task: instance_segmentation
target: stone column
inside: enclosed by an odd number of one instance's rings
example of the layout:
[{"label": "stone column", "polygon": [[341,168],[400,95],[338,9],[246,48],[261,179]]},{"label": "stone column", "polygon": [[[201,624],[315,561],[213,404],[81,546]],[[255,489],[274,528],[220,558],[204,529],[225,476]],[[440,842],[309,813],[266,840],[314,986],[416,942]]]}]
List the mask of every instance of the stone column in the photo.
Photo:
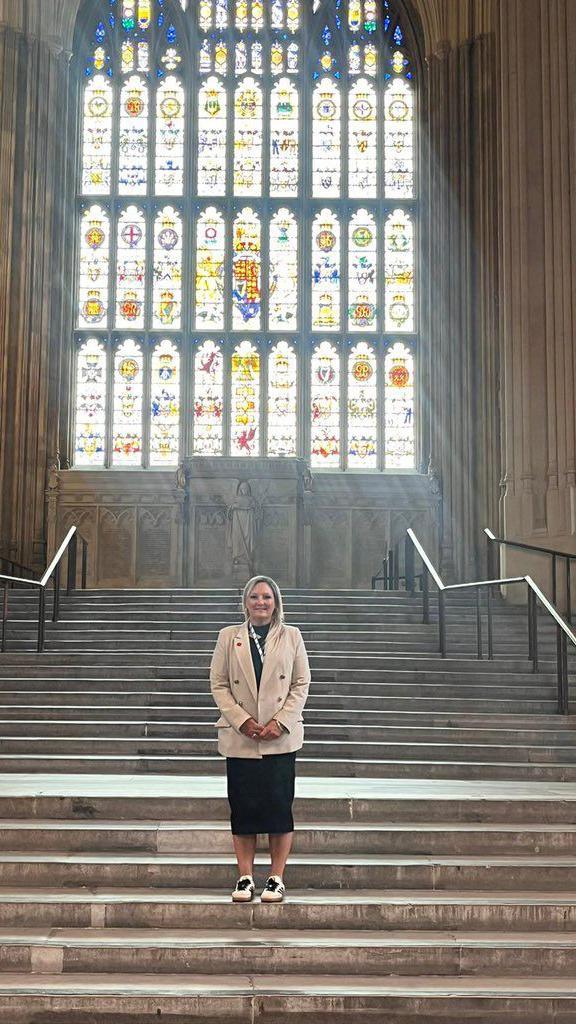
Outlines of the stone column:
[{"label": "stone column", "polygon": [[67,222],[73,206],[67,200],[66,136],[68,119],[68,55],[56,46],[9,25],[0,25],[0,233],[2,240],[0,259],[0,552],[10,551],[26,564],[41,565],[44,561],[46,467],[57,459],[60,379],[69,349],[67,304],[70,290],[64,273]]},{"label": "stone column", "polygon": [[442,493],[441,566],[447,578],[476,577],[482,570],[482,526],[495,524],[499,474],[497,383],[496,292],[496,162],[494,140],[496,109],[493,86],[496,47],[494,36],[485,34],[460,42],[441,41],[427,60],[428,72],[424,198],[424,206],[429,215],[424,247],[425,275],[424,285],[423,336],[428,366],[426,401],[430,416],[429,473]]},{"label": "stone column", "polygon": [[[501,227],[503,382],[504,429],[502,446],[503,480],[500,527],[508,538],[576,552],[575,351],[576,281],[573,270],[576,260],[576,82],[573,65],[576,42],[576,10],[573,0],[508,0],[499,13],[503,60],[501,64],[501,110],[502,194]],[[506,560],[507,572],[526,571],[526,557],[510,553]],[[536,561],[530,568],[538,572]]]}]

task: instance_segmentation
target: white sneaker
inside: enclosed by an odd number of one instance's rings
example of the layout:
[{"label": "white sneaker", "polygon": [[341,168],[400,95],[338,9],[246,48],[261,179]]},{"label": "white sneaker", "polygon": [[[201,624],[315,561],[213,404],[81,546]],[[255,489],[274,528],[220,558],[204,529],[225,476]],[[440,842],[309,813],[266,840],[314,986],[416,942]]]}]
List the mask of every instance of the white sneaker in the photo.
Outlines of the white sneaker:
[{"label": "white sneaker", "polygon": [[255,891],[255,886],[254,881],[251,875],[243,875],[238,880],[235,889],[232,894],[232,900],[235,902],[250,902],[253,898]]},{"label": "white sneaker", "polygon": [[268,879],[265,887],[261,895],[262,902],[280,902],[284,899],[285,891],[285,887],[282,878],[276,875],[272,875]]}]

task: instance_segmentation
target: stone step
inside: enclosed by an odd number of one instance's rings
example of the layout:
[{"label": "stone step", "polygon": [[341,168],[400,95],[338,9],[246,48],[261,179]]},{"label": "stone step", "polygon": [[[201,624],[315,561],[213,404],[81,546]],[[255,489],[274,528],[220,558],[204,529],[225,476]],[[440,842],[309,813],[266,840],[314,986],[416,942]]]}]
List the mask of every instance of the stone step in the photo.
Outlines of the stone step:
[{"label": "stone step", "polygon": [[540,1024],[554,1020],[571,1024],[576,1010],[576,997],[573,979],[541,977],[446,977],[413,976],[382,978],[361,975],[337,977],[317,975],[251,975],[191,976],[186,972],[180,975],[78,974],[5,973],[0,976],[0,1015],[11,1024],[29,1024],[44,1017],[47,1005],[54,1007],[58,1017],[51,1015],[57,1024],[124,1024],[133,1019],[140,1024],[176,1019],[187,1014],[198,1024],[217,1021],[235,1024],[262,1021],[285,1024],[302,1018],[315,1024],[372,1024],[377,1019],[390,1024],[411,1024],[422,1017],[429,1024],[475,1020],[480,1024]]},{"label": "stone step", "polygon": [[[294,851],[304,853],[383,853],[405,854],[418,853],[451,855],[535,853],[539,855],[557,854],[576,855],[576,824],[440,822],[298,822],[294,840]],[[127,850],[158,853],[229,853],[231,849],[230,829],[227,821],[171,821],[167,822],[123,820],[78,821],[32,818],[28,819],[2,819],[0,833],[0,850],[8,853],[11,849],[72,852]],[[266,850],[267,842],[262,836],[259,847]]]},{"label": "stone step", "polygon": [[313,933],[318,929],[433,929],[473,928],[476,934],[487,930],[506,931],[574,931],[576,923],[576,895],[550,892],[480,892],[409,890],[291,890],[282,906],[266,905],[257,900],[248,906],[231,903],[230,891],[148,888],[43,888],[27,888],[0,887],[0,928],[42,927],[175,928],[205,928],[211,924],[220,929],[296,929]]},{"label": "stone step", "polygon": [[[568,730],[474,727],[453,725],[446,728],[439,726],[379,722],[377,713],[337,712],[330,710],[316,712],[311,710],[306,713],[306,735],[308,740],[343,740],[355,743],[368,741],[388,743],[392,741],[420,744],[437,744],[507,746],[511,748],[542,746],[550,748],[567,747],[576,750],[576,732]],[[12,718],[2,709],[0,720],[0,735],[4,737],[76,737],[80,736],[121,738],[184,739],[213,738],[217,713],[214,709],[201,709],[177,720],[169,708],[160,718],[130,714],[124,720],[114,708],[99,716],[82,708],[76,715],[67,710],[64,718],[61,707],[45,717],[40,708],[27,717],[20,712]]]},{"label": "stone step", "polygon": [[[573,745],[519,745],[480,743],[430,743],[408,740],[402,743],[363,738],[358,740],[334,737],[334,739],[304,738],[303,754],[304,758],[330,761],[342,756],[347,760],[376,759],[383,761],[418,760],[422,762],[460,762],[502,764],[565,765],[576,769],[576,750]],[[114,756],[142,757],[156,756],[198,757],[217,754],[217,741],[214,728],[208,730],[205,737],[191,736],[184,738],[147,735],[138,737],[111,736],[105,730],[82,733],[75,726],[73,735],[57,735],[33,734],[25,729],[22,736],[12,736],[0,733],[0,755],[58,754],[68,756],[76,756],[108,753]]]},{"label": "stone step", "polygon": [[206,975],[308,975],[337,976],[358,974],[383,979],[390,976],[478,977],[483,975],[533,977],[535,970],[549,978],[573,978],[576,971],[576,932],[517,932],[433,931],[419,930],[315,930],[311,933],[279,928],[253,930],[132,928],[63,928],[43,929],[38,926],[14,930],[0,929],[1,972],[64,973],[138,973]]},{"label": "stone step", "polygon": [[[342,890],[396,888],[515,890],[539,892],[545,877],[547,891],[572,892],[576,866],[576,855],[484,855],[474,856],[374,854],[300,854],[292,856],[285,873],[286,887]],[[232,885],[235,875],[235,860],[231,854],[162,854],[136,853],[124,850],[117,853],[105,852],[0,851],[0,886],[123,885],[204,888],[212,886],[220,889]],[[259,877],[264,875],[268,861],[262,854],[257,854],[256,861]]]},{"label": "stone step", "polygon": [[[537,698],[527,700],[512,696],[475,698],[469,696],[455,697],[432,697],[377,695],[371,696],[358,695],[354,699],[354,705],[359,710],[376,708],[382,711],[421,712],[453,714],[500,715],[523,715],[535,717],[542,715],[549,717],[557,711],[557,700],[555,695],[546,700]],[[150,708],[165,707],[168,700],[173,708],[188,707],[190,699],[204,699],[206,707],[213,711],[213,703],[208,694],[190,694],[153,691],[149,694],[107,691],[100,693],[70,693],[62,694],[46,691],[42,699],[42,693],[31,696],[27,693],[14,692],[0,695],[0,708],[23,707],[53,707],[60,704],[64,710],[73,707],[115,707],[119,702],[125,707],[142,706],[144,701]],[[350,704],[350,699],[347,695],[337,696],[329,695],[333,709],[346,709]],[[325,696],[315,700],[311,697],[310,705],[327,700]],[[109,703],[116,698],[117,704]]]},{"label": "stone step", "polygon": [[[377,780],[384,777],[389,779],[478,780],[545,781],[559,783],[576,781],[576,768],[572,765],[527,763],[497,763],[466,761],[399,760],[334,758],[329,760],[301,757],[300,770],[302,776]],[[0,754],[0,773],[72,773],[105,774],[132,773],[141,775],[154,774],[201,776],[225,772],[222,758],[209,756],[187,757],[156,755],[136,756],[105,754],[35,754],[26,753]]]},{"label": "stone step", "polygon": [[[389,712],[377,710],[349,710],[323,706],[330,698],[318,699],[306,709],[307,729],[348,729],[353,737],[358,729],[367,730],[377,727],[400,739],[405,735],[433,739],[492,739],[496,741],[538,743],[572,743],[576,738],[576,730],[571,719],[557,716],[444,714],[429,715],[424,712]],[[199,694],[189,706],[177,707],[168,704],[152,707],[145,704],[123,707],[113,704],[94,706],[67,704],[29,704],[2,706],[0,710],[0,723],[15,725],[43,723],[53,729],[60,723],[67,727],[76,722],[86,724],[114,723],[118,727],[142,729],[148,725],[178,727],[214,725],[216,712],[213,705]]]}]

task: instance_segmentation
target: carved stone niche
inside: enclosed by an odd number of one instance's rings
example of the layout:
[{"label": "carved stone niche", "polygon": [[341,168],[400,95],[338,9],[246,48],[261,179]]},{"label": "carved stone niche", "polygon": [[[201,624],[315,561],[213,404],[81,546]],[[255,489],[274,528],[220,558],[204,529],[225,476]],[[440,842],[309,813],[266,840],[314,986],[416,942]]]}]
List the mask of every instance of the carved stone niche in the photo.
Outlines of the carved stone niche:
[{"label": "carved stone niche", "polygon": [[178,485],[175,471],[121,471],[59,470],[59,487],[50,491],[50,502],[56,504],[54,529],[49,533],[50,554],[54,551],[71,525],[76,525],[80,534],[88,543],[88,567],[87,582],[89,587],[165,587],[182,585],[182,541],[184,493]]},{"label": "carved stone niche", "polygon": [[258,573],[272,576],[283,586],[302,585],[304,566],[302,518],[304,481],[307,473],[306,464],[300,459],[192,458],[184,462],[187,510],[186,515],[186,535],[185,578],[189,586],[241,587],[251,575]]}]

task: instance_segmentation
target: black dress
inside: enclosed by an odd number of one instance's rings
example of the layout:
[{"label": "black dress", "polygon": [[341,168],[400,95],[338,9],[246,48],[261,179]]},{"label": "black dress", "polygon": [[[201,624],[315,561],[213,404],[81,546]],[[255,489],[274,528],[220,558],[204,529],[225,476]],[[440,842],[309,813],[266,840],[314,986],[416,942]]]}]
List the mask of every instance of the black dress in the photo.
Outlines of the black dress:
[{"label": "black dress", "polygon": [[[265,755],[261,759],[232,757],[226,758],[228,797],[231,810],[231,830],[234,835],[281,834],[294,831],[292,809],[295,785],[295,751],[290,753]],[[250,637],[250,646],[256,681],[259,688],[262,671],[262,663],[255,641]],[[269,626],[255,627],[260,645],[264,651]]]}]

